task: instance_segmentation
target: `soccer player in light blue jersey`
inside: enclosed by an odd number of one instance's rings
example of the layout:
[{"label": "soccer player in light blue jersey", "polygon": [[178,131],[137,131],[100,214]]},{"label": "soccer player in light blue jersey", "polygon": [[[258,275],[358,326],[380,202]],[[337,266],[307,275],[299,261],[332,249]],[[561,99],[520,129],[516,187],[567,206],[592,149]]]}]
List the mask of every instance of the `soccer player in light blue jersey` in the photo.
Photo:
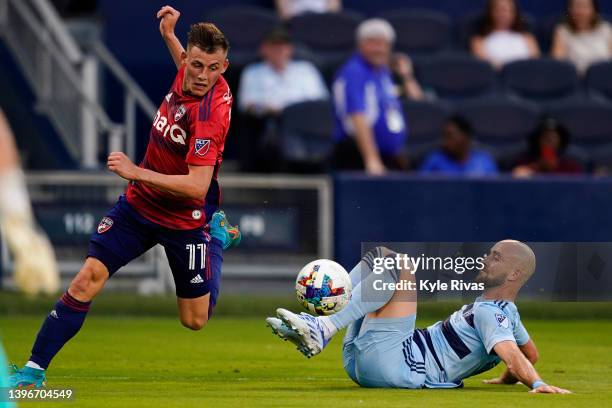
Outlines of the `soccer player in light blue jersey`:
[{"label": "soccer player in light blue jersey", "polygon": [[416,282],[410,267],[404,269],[386,268],[380,273],[372,273],[376,258],[395,257],[395,253],[383,247],[378,247],[364,256],[361,261],[350,273],[353,286],[352,298],[345,308],[331,316],[314,317],[305,313],[298,315],[284,309],[277,309],[277,316],[266,319],[267,323],[279,337],[292,341],[305,356],[311,357],[321,352],[339,329],[348,327],[343,344],[343,361],[345,370],[351,379],[363,387],[396,388],[462,388],[464,379],[491,369],[503,360],[507,367],[501,377],[484,382],[491,384],[515,384],[520,381],[536,393],[569,393],[569,391],[545,383],[533,367],[538,358],[538,351],[523,324],[514,301],[521,288],[535,271],[535,254],[526,244],[512,240],[505,240],[494,245],[483,262],[484,266],[475,281],[484,284],[485,290],[473,303],[465,305],[446,319],[423,329],[415,329],[417,305],[416,291],[396,290],[379,291],[373,296],[372,288],[403,282]]}]

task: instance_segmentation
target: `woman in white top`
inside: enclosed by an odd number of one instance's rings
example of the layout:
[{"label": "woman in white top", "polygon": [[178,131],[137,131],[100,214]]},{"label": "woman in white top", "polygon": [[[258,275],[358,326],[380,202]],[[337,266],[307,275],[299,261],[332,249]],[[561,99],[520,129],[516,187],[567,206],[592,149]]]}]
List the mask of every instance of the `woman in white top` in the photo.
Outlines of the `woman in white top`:
[{"label": "woman in white top", "polygon": [[574,64],[580,73],[584,73],[589,66],[595,62],[606,60],[612,58],[612,26],[601,18],[599,14],[599,6],[597,0],[568,0],[566,16],[563,22],[556,27],[554,35],[551,54],[554,58],[570,60]]},{"label": "woman in white top", "polygon": [[509,62],[536,57],[540,55],[539,47],[533,35],[527,32],[523,19],[519,12],[516,0],[488,0],[485,15],[481,23],[479,33],[471,38],[471,50],[474,55],[488,61],[493,65],[498,68]]},{"label": "woman in white top", "polygon": [[275,0],[276,7],[280,18],[284,20],[288,20],[298,15],[308,13],[316,13],[339,12],[342,7],[342,0]]}]

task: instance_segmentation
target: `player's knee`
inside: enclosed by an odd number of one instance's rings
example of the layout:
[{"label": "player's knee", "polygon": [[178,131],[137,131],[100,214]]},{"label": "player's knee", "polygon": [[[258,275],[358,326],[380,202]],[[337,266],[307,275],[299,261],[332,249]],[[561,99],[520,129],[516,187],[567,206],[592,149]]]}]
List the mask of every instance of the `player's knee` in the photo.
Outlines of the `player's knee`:
[{"label": "player's knee", "polygon": [[105,280],[103,271],[93,266],[85,264],[81,269],[77,275],[70,284],[69,291],[71,295],[82,301],[89,301],[98,293]]},{"label": "player's knee", "polygon": [[181,322],[183,326],[194,331],[197,331],[203,329],[207,323],[207,318],[205,317],[193,316],[186,318],[185,317],[181,317]]}]

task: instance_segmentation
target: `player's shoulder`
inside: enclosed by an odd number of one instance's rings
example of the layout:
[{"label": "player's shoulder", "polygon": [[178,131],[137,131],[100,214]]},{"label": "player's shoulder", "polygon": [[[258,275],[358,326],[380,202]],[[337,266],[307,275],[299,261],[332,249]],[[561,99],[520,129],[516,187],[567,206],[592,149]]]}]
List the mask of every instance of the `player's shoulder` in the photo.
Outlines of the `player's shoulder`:
[{"label": "player's shoulder", "polygon": [[514,319],[518,313],[517,307],[513,302],[505,300],[477,300],[474,304],[473,312],[476,317],[483,316],[500,315],[504,315],[512,319]]}]

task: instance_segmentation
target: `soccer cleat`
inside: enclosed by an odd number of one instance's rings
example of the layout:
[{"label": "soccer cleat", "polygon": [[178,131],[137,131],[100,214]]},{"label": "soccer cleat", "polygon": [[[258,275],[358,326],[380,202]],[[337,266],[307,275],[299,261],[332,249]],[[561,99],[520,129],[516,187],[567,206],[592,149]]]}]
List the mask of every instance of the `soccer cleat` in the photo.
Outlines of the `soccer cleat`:
[{"label": "soccer cleat", "polygon": [[281,320],[275,317],[267,317],[266,320],[267,326],[271,328],[274,334],[285,341],[289,341],[293,343],[302,354],[307,355],[308,351],[303,345],[299,334],[294,330],[289,327]]},{"label": "soccer cleat", "polygon": [[46,386],[46,381],[45,370],[41,370],[25,366],[21,370],[15,365],[11,363],[10,370],[11,374],[9,377],[9,386],[12,388],[41,388]]},{"label": "soccer cleat", "polygon": [[241,240],[241,234],[238,227],[230,225],[224,212],[220,210],[213,214],[213,216],[209,224],[210,226],[210,234],[221,241],[224,250],[237,246]]},{"label": "soccer cleat", "polygon": [[312,357],[320,353],[330,340],[325,338],[323,328],[319,319],[306,313],[302,313],[298,315],[280,307],[277,311],[278,318],[289,328],[297,334],[295,341],[288,337],[288,339],[298,346],[298,350],[308,358]]}]

